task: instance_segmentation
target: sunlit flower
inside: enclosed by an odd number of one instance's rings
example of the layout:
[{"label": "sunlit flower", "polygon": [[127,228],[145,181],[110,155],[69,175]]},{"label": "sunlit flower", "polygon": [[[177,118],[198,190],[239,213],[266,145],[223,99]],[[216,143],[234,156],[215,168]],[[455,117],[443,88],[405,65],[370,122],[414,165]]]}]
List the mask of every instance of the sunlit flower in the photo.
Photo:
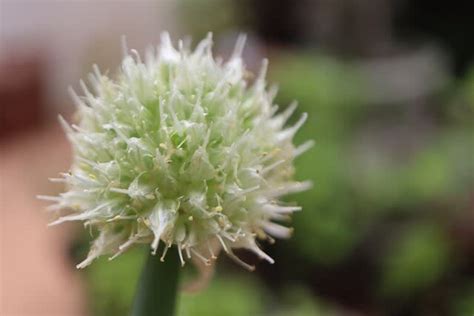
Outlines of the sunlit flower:
[{"label": "sunlit flower", "polygon": [[192,52],[180,41],[178,50],[173,47],[168,34],[163,33],[158,49],[148,51],[143,62],[134,49],[124,57],[118,77],[114,80],[101,73],[96,66],[91,77],[91,91],[81,82],[84,93],[82,98],[71,92],[77,107],[78,125],[71,125],[60,119],[75,152],[71,169],[60,178],[51,180],[66,183],[67,191],[56,197],[40,196],[55,202],[51,207],[55,211],[67,210],[50,225],[71,221],[82,221],[99,232],[87,257],[78,267],[85,267],[102,254],[112,254],[112,259],[137,243],[149,243],[154,254],[160,242],[164,243],[163,259],[168,248],[176,245],[182,265],[189,259],[200,259],[207,265],[217,256],[217,247],[249,269],[254,268],[233,255],[233,248],[246,248],[272,264],[274,260],[260,249],[256,239],[273,241],[272,237],[284,238],[290,236],[292,229],[279,224],[300,207],[279,201],[280,196],[308,189],[310,183],[293,181],[293,159],[311,147],[311,141],[295,148],[291,139],[306,120],[306,113],[291,127],[283,127],[297,106],[291,104],[285,111],[277,113],[278,107],[272,103],[276,89],[267,89],[265,79],[267,61],[263,62],[262,69],[251,85],[247,80],[250,76],[241,59],[244,37],[239,38],[234,52],[227,62],[212,58],[212,38],[208,35]]}]

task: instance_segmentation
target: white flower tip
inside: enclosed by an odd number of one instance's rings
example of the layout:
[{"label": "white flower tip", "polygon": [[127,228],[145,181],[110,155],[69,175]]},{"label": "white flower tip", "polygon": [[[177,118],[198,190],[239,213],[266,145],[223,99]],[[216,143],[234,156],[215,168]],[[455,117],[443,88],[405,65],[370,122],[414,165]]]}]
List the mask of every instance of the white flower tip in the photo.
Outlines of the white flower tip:
[{"label": "white flower tip", "polygon": [[76,268],[79,269],[83,269],[91,264],[91,262],[96,258],[92,257],[88,257],[80,263],[76,265]]},{"label": "white flower tip", "polygon": [[207,41],[212,43],[213,41],[213,32],[208,32],[206,38]]},{"label": "white flower tip", "polygon": [[160,37],[161,41],[159,49],[160,57],[164,63],[175,63],[179,62],[180,58],[181,58],[179,53],[174,47],[171,40],[170,36],[168,32],[163,32]]},{"label": "white flower tip", "polygon": [[60,219],[57,219],[59,220],[56,220],[47,224],[48,228],[49,227],[55,226],[62,223],[64,222]]},{"label": "white flower tip", "polygon": [[308,113],[306,112],[304,112],[301,116],[299,120],[295,125],[294,127],[296,130],[296,131],[300,129],[301,127],[306,121],[308,117]]},{"label": "white flower tip", "polygon": [[313,140],[308,140],[296,148],[294,152],[294,157],[297,157],[301,155],[312,148],[315,144],[315,141]]},{"label": "white flower tip", "polygon": [[58,115],[58,119],[62,128],[63,128],[64,132],[69,136],[73,134],[74,133],[71,127],[68,122],[64,119],[62,115]]},{"label": "white flower tip", "polygon": [[36,195],[36,198],[41,200],[50,201],[54,201],[56,202],[60,200],[60,197],[56,196],[40,195]]},{"label": "white flower tip", "polygon": [[121,42],[122,54],[124,58],[129,55],[129,50],[127,44],[126,35],[122,35],[121,38]]},{"label": "white flower tip", "polygon": [[267,72],[269,62],[267,58],[264,58],[262,61],[258,76],[256,82],[257,86],[264,88],[265,83],[265,79]]},{"label": "white flower tip", "polygon": [[301,190],[304,191],[308,190],[312,188],[313,188],[313,182],[309,180],[307,180],[299,183],[301,183]]},{"label": "white flower tip", "polygon": [[239,34],[238,38],[237,39],[231,59],[241,58],[242,57],[243,49],[244,49],[247,37],[246,34]]}]

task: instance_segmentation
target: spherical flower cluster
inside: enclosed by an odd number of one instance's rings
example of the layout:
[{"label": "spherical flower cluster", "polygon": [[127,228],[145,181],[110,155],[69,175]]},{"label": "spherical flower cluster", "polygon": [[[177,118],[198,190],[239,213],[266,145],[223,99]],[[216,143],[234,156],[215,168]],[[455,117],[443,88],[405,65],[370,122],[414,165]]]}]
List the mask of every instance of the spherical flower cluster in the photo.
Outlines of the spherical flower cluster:
[{"label": "spherical flower cluster", "polygon": [[212,41],[211,35],[202,41],[192,51],[179,42],[179,49],[174,49],[168,34],[163,33],[158,49],[148,51],[143,62],[134,50],[125,56],[116,80],[112,80],[95,68],[91,78],[91,91],[81,82],[85,94],[82,98],[71,92],[77,107],[77,125],[71,125],[60,119],[74,150],[72,168],[60,178],[51,180],[66,183],[67,191],[55,197],[41,196],[55,202],[50,208],[57,211],[66,210],[52,225],[70,221],[84,221],[85,225],[95,228],[99,234],[92,245],[88,256],[78,267],[85,267],[100,255],[111,254],[115,257],[137,243],[149,243],[154,254],[160,242],[164,243],[164,257],[168,248],[176,246],[182,264],[188,259],[199,259],[208,265],[216,256],[218,247],[243,265],[253,269],[233,254],[233,248],[247,248],[273,264],[273,259],[260,249],[256,240],[288,237],[292,230],[279,223],[300,207],[277,200],[283,195],[308,189],[309,183],[293,181],[293,159],[309,148],[311,141],[295,148],[291,140],[306,118],[306,113],[293,126],[283,127],[297,106],[292,105],[282,112],[272,103],[276,90],[266,88],[265,78],[267,62],[263,62],[262,69],[250,85],[251,75],[245,68],[241,56],[244,40],[240,38],[232,55],[227,62],[214,58],[211,51]]}]

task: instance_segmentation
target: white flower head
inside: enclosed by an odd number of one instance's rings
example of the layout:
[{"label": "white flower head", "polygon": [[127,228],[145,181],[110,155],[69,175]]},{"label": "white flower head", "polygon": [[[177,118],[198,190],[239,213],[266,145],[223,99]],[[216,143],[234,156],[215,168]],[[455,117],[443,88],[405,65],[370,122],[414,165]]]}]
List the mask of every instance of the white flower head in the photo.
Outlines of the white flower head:
[{"label": "white flower head", "polygon": [[61,119],[74,151],[73,163],[69,172],[62,174],[62,178],[52,180],[66,183],[67,191],[56,197],[40,196],[56,203],[49,207],[55,210],[68,210],[51,225],[72,221],[84,221],[85,225],[96,228],[99,233],[92,246],[88,256],[78,267],[85,267],[102,254],[112,254],[112,259],[136,243],[149,243],[154,254],[160,242],[164,243],[164,257],[168,248],[176,245],[182,264],[189,258],[202,260],[206,264],[216,257],[216,245],[241,264],[252,269],[233,254],[233,248],[246,248],[273,264],[272,259],[259,248],[256,240],[289,237],[292,230],[278,223],[301,208],[279,201],[280,196],[308,189],[310,183],[293,181],[293,159],[309,148],[311,141],[295,148],[291,139],[307,118],[305,113],[293,126],[283,127],[297,106],[292,105],[277,115],[278,107],[272,103],[276,90],[266,88],[265,78],[267,62],[263,62],[262,69],[251,85],[247,82],[248,74],[241,59],[244,37],[239,38],[234,53],[226,63],[214,58],[211,51],[212,39],[209,35],[192,52],[180,42],[178,50],[174,48],[167,33],[162,33],[160,47],[147,51],[144,62],[133,49],[132,55],[126,54],[116,81],[111,79],[95,68],[91,78],[91,92],[82,81],[84,96],[72,95],[77,107],[78,125],[70,125]]}]

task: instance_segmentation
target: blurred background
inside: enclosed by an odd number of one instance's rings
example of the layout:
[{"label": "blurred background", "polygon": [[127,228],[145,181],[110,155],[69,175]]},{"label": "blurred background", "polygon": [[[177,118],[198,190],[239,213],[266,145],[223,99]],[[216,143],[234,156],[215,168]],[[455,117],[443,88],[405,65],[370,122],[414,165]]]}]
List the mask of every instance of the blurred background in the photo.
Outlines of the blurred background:
[{"label": "blurred background", "polygon": [[[45,204],[34,199],[35,194],[57,194],[63,189],[46,181],[69,167],[71,151],[55,117],[59,114],[70,117],[74,109],[66,91],[69,85],[77,89],[80,78],[86,78],[94,62],[113,74],[121,59],[120,37],[126,35],[129,47],[142,51],[150,44],[157,45],[160,32],[168,29],[174,38],[188,35],[196,42],[211,30],[214,34],[216,55],[228,56],[240,31],[249,34],[244,56],[248,68],[256,72],[263,57],[270,59],[269,83],[279,83],[277,102],[283,108],[296,98],[300,112],[309,112],[309,119],[295,141],[314,139],[317,145],[296,162],[298,179],[312,179],[314,188],[295,197],[304,209],[293,217],[294,238],[264,247],[276,260],[276,264],[258,263],[256,273],[247,272],[222,256],[210,286],[199,294],[182,294],[177,313],[182,316],[213,315],[299,315],[441,315],[474,316],[474,40],[474,20],[467,1],[399,0],[300,0],[58,1],[25,1],[1,0],[0,9],[0,316],[50,315],[127,315],[146,248],[137,248],[109,263],[105,257],[81,272],[74,267],[87,253],[90,237],[79,223],[47,229],[48,215],[44,210]],[[254,256],[243,254],[248,261],[257,262]]]}]

